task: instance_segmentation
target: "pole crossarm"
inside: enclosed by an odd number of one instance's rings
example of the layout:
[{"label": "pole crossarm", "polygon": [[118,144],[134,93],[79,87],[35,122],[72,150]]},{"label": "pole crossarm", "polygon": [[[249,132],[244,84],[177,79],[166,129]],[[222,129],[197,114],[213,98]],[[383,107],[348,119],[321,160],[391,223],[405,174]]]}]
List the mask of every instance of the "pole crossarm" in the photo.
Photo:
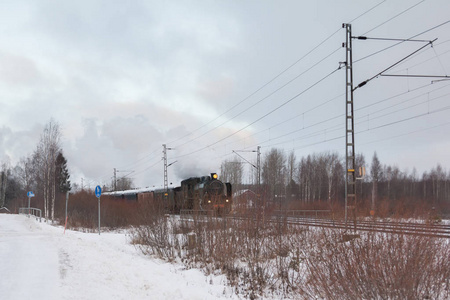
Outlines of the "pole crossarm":
[{"label": "pole crossarm", "polygon": [[429,40],[422,40],[406,39],[388,38],[378,38],[374,37],[358,36],[352,36],[352,39],[365,40],[377,40],[388,41],[392,41],[411,42],[420,42],[429,43],[433,41]]},{"label": "pole crossarm", "polygon": [[410,74],[412,75],[404,74],[382,74],[379,76],[390,77],[404,77],[421,78],[450,78],[450,76],[446,75],[416,75]]},{"label": "pole crossarm", "polygon": [[[250,164],[251,166],[257,170],[257,181],[258,187],[261,183],[261,162],[260,158],[261,154],[261,146],[259,146],[258,145],[257,150],[232,150],[232,152],[239,156],[241,158],[246,162]],[[250,152],[257,153],[257,167],[239,154],[236,152]]]},{"label": "pole crossarm", "polygon": [[368,79],[362,82],[354,88],[353,89],[352,91],[354,91],[359,88],[362,87],[372,80],[380,76],[385,72],[391,69],[395,66],[399,64],[410,57],[417,53],[426,47],[430,45],[432,46],[432,43],[436,41],[438,39],[433,39],[435,40],[430,41],[425,45],[414,51],[400,60],[386,68],[380,72]]},{"label": "pole crossarm", "polygon": [[257,166],[256,166],[250,162],[241,155],[238,153],[236,152],[257,152],[255,151],[241,151],[237,150],[239,151],[232,150],[232,152],[239,156],[242,159],[256,169],[257,169]]}]

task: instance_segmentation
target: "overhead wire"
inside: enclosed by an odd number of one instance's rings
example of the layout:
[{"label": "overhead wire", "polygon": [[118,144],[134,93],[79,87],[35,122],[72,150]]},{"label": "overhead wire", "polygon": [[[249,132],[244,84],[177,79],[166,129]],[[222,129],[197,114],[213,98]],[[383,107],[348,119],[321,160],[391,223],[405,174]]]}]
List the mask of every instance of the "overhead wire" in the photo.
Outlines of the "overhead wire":
[{"label": "overhead wire", "polygon": [[[191,132],[191,133],[173,141],[172,142],[178,141],[184,138],[201,129],[215,121],[229,112],[238,106],[243,103],[257,93],[270,84],[297,64],[319,48],[321,46],[335,35],[340,31],[340,28],[330,35],[293,63],[279,73],[270,80],[264,84],[259,88],[239,102],[213,120],[205,124]],[[384,0],[372,7],[355,18],[350,22],[352,22],[360,18],[380,5],[387,1]],[[129,165],[128,164],[126,168],[137,165],[141,161],[153,155],[157,150],[156,148],[153,152],[149,154]],[[99,178],[109,177],[109,175],[105,175],[100,177],[96,177]],[[135,175],[140,173],[138,171]],[[150,168],[156,164],[149,167]]]},{"label": "overhead wire", "polygon": [[[408,70],[416,67],[423,64],[435,59],[436,59],[436,57],[433,57],[429,58],[420,62],[410,66],[407,68],[394,71],[397,73],[404,72]],[[437,55],[438,58],[444,55],[450,52],[450,50],[447,50],[447,51],[440,53],[442,54]],[[418,56],[425,53],[431,49],[426,49],[428,50],[425,50],[419,54],[416,56]],[[397,66],[397,67],[405,63],[411,59],[407,59],[409,60],[406,60]],[[436,44],[434,45],[433,45],[432,49],[435,49]],[[447,42],[450,41],[450,40],[445,41]],[[443,68],[445,73],[446,73],[444,68]],[[440,44],[442,44],[441,42]]]},{"label": "overhead wire", "polygon": [[199,127],[188,134],[184,136],[170,142],[169,145],[179,141],[192,134],[209,125],[222,117],[232,110],[240,105],[245,102],[260,91],[273,82],[297,64],[308,56],[315,51],[326,42],[339,32],[341,30],[340,28],[334,32],[318,44],[305,54],[275,76],[253,92],[228,109],[212,120]]},{"label": "overhead wire", "polygon": [[[446,106],[446,107],[434,110],[427,113],[420,114],[410,117],[384,124],[368,129],[362,130],[355,132],[356,136],[361,134],[372,130],[390,126],[404,122],[423,117],[427,115],[438,113],[444,111],[450,110],[450,106]],[[293,150],[296,150],[301,149],[320,144],[326,143],[332,141],[339,140],[345,138],[345,135],[335,136],[337,137],[328,138],[325,140],[316,142],[309,144],[296,147],[293,147]],[[441,124],[424,129],[420,130],[416,130],[406,134],[409,134],[436,128],[441,126],[448,125],[450,124],[450,122],[446,122],[446,123]]]},{"label": "overhead wire", "polygon": [[450,122],[446,122],[444,123],[438,124],[430,127],[424,128],[409,132],[398,135],[393,136],[381,139],[377,139],[369,142],[364,142],[360,144],[362,145],[366,145],[374,143],[378,143],[381,141],[389,140],[398,138],[404,136],[413,134],[421,132],[430,130],[441,127],[450,125]]},{"label": "overhead wire", "polygon": [[374,75],[373,76],[357,85],[353,90],[354,91],[359,88],[365,85],[366,84],[379,76],[390,69],[399,64],[403,61],[419,52],[429,45],[431,45],[434,40],[414,51],[405,57],[391,65]]},{"label": "overhead wire", "polygon": [[[333,117],[315,123],[300,129],[295,130],[277,137],[272,137],[269,139],[258,143],[258,145],[263,145],[266,143],[304,130],[309,129],[328,122],[342,117],[339,113]],[[428,94],[431,92],[435,92],[444,88],[450,86],[450,84],[446,85],[447,86],[440,87],[408,99],[399,103],[394,104],[388,107],[385,107],[370,113],[375,114],[405,103]],[[306,137],[310,137],[322,134],[323,131],[332,132],[336,130],[336,129],[341,130],[343,127],[343,125],[339,125],[339,127],[335,126],[319,130],[312,134],[309,134],[293,139],[298,140]],[[431,98],[426,101],[417,104],[411,105],[395,112],[403,111],[406,109],[414,107],[443,97],[450,94],[446,94],[432,98]],[[380,100],[368,106],[367,107],[382,103],[389,99],[390,100],[403,95],[420,89],[416,89],[407,92],[398,94],[385,99]],[[357,118],[356,125],[362,123],[367,115]],[[294,141],[291,138],[290,140],[277,143],[278,144],[271,144],[270,146],[278,145],[288,143]],[[256,146],[254,145],[247,147],[250,148]],[[261,146],[264,147],[270,147],[268,146]],[[422,88],[426,86],[420,87]],[[379,117],[373,118],[375,119]]]},{"label": "overhead wire", "polygon": [[[383,25],[399,16],[409,10],[420,4],[421,2],[418,3],[406,9],[400,13],[386,21],[369,31],[367,32],[369,32]],[[388,70],[396,65],[402,61],[403,61],[403,59],[399,62],[398,62],[387,68],[383,71],[381,72],[384,72]],[[376,76],[365,81],[365,83],[366,83],[379,75],[378,73]],[[419,35],[429,31],[430,30],[431,30],[438,27],[438,26],[423,32],[419,34]],[[371,10],[381,4],[383,2],[381,2],[371,9]],[[418,51],[416,51],[412,54],[414,54]],[[360,86],[358,86],[354,89],[356,89]],[[410,54],[407,58],[411,56]],[[420,51],[421,49],[417,50]],[[205,147],[208,148],[209,146]],[[355,20],[357,19],[356,17]],[[410,39],[412,39],[411,37]],[[406,41],[405,39],[404,41]]]},{"label": "overhead wire", "polygon": [[303,90],[299,93],[287,100],[278,106],[249,124],[234,132],[219,140],[204,147],[188,153],[175,157],[179,158],[191,155],[199,152],[217,144],[233,136],[254,124],[258,122],[279,109],[287,104],[291,102],[311,89],[316,86],[323,81],[328,78],[340,69],[341,68],[337,68],[323,77],[307,88]]},{"label": "overhead wire", "polygon": [[[274,77],[252,93],[248,96],[243,99],[226,111],[211,121],[201,126],[190,133],[184,136],[169,143],[172,144],[186,137],[210,124],[226,114],[244,102],[267,86],[289,70],[290,69],[316,50],[340,31],[342,30],[340,28],[334,32],[318,44],[305,54]],[[368,13],[387,1],[383,0],[359,15],[349,22],[353,22],[357,20]],[[225,124],[226,122],[219,125],[208,131],[200,136],[201,137],[215,129]],[[182,146],[198,138],[196,138],[187,142],[177,146],[177,147]],[[298,76],[279,89],[277,91],[279,90],[300,76]],[[237,115],[237,116],[243,113],[243,112]]]},{"label": "overhead wire", "polygon": [[426,0],[423,0],[411,6],[399,13],[387,20],[378,25],[365,33],[362,35],[365,35],[380,27],[385,24],[389,22],[403,14],[417,6],[425,1]]},{"label": "overhead wire", "polygon": [[[295,116],[283,121],[271,126],[272,127],[268,128],[247,136],[244,138],[248,138],[254,136],[255,136],[271,129],[275,128],[279,126],[287,123],[302,116],[304,117],[304,115],[321,107],[332,102],[333,101],[345,95],[345,93],[343,93],[330,99],[324,102],[305,111],[300,114],[295,115]],[[295,131],[303,130],[304,128],[300,129]]]},{"label": "overhead wire", "polygon": [[227,119],[227,120],[211,129],[204,133],[182,144],[177,145],[174,147],[179,147],[183,146],[200,138],[231,121],[232,120],[246,112],[270,97],[302,76],[317,66],[322,62],[334,54],[341,49],[341,46],[323,58],[321,59],[310,67],[281,86],[269,94],[250,106],[232,117]]},{"label": "overhead wire", "polygon": [[[322,124],[338,119],[342,117],[340,114],[334,116],[317,122],[302,128],[294,130],[279,136],[271,137],[263,141],[260,141],[256,144],[250,145],[243,148],[244,150],[258,146],[265,148],[287,143],[305,138],[311,137],[322,134],[324,130],[328,132],[332,132],[336,130],[336,129],[340,130],[343,128],[343,124],[338,128],[335,126],[322,129],[311,134],[311,133],[285,141],[279,142],[275,144],[271,143],[268,147],[263,145],[267,143],[299,132],[304,131]],[[354,110],[357,111],[362,110],[385,102],[399,97],[422,89],[431,86],[431,84],[426,84],[415,89],[409,90],[405,92],[399,93],[395,95],[375,102]],[[371,113],[372,115],[381,112],[385,110],[399,105],[423,96],[440,90],[450,86],[450,84],[444,86],[435,88],[430,91],[428,91],[414,97],[406,99],[406,100],[399,103],[394,104],[388,107],[382,108]],[[318,107],[333,100],[340,96],[337,96],[307,111],[312,111]],[[366,115],[358,118],[357,125],[362,122],[358,120],[364,118],[370,114]],[[434,99],[441,98],[444,96],[440,96],[435,98],[429,99],[426,102],[431,101]],[[410,106],[402,109],[412,108]],[[269,130],[268,129],[261,131],[261,132]],[[253,136],[252,134],[246,138]],[[296,119],[299,115],[295,116]],[[423,102],[419,104],[426,103]]]},{"label": "overhead wire", "polygon": [[[277,75],[254,92],[223,113],[213,120],[207,123],[196,129],[189,134],[182,137],[172,142],[176,142],[181,140],[199,130],[205,127],[218,119],[237,107],[241,104],[260,91],[268,85],[274,81],[280,76],[286,72],[301,60],[324,43],[338,32],[338,30],[314,48],[304,56],[292,64],[287,68]],[[232,136],[254,124],[283,106],[299,96],[299,94],[274,110],[263,116],[247,126],[229,135],[222,139],[203,148],[190,153],[175,157],[178,158],[193,154],[217,144],[226,139]],[[375,6],[358,17],[351,21],[353,21],[357,19],[371,10],[385,2],[386,0],[379,3]],[[398,15],[372,29],[371,31],[386,23],[401,14]],[[440,25],[441,26],[449,22],[449,21]],[[415,4],[416,6],[422,2]],[[336,70],[331,73],[337,72]],[[156,162],[160,164],[160,161]],[[408,10],[412,8],[411,6]],[[142,157],[139,161],[143,159]],[[149,167],[150,169],[153,165]],[[422,33],[421,34],[425,33],[426,31]]]},{"label": "overhead wire", "polygon": [[436,29],[449,23],[450,23],[450,20],[449,20],[426,30],[409,38],[404,41],[399,42],[387,47],[375,52],[361,58],[354,61],[353,60],[353,64],[355,64],[361,61],[366,59],[383,52],[387,50],[397,46],[407,41],[415,38],[426,33]]}]

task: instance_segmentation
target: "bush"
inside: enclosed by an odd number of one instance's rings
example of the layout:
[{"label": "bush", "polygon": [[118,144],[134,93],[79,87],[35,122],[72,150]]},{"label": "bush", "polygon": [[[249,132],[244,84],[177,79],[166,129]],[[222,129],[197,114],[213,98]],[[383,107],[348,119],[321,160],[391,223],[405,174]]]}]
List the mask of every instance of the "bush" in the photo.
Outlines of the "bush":
[{"label": "bush", "polygon": [[450,247],[447,241],[441,239],[407,235],[398,235],[375,233],[367,233],[358,238],[346,243],[342,242],[340,238],[341,233],[328,230],[323,230],[314,243],[314,251],[308,251],[309,247],[304,251],[309,275],[306,288],[309,296],[318,295],[326,299],[448,299],[450,284]]}]

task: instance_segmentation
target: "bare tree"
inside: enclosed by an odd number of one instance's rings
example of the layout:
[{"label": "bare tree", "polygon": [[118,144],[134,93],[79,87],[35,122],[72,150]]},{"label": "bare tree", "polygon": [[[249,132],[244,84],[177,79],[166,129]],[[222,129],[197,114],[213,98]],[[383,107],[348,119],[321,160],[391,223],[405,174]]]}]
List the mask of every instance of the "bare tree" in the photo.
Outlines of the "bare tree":
[{"label": "bare tree", "polygon": [[273,197],[276,195],[282,195],[285,193],[284,190],[285,185],[284,178],[285,166],[286,158],[283,152],[277,149],[273,148],[265,157],[262,169],[262,178],[264,183],[268,186],[271,197]]},{"label": "bare tree", "polygon": [[371,210],[375,210],[375,201],[377,197],[378,182],[381,180],[382,174],[382,166],[377,156],[376,152],[375,151],[372,160],[372,162],[370,172],[372,180],[372,195],[371,206]]},{"label": "bare tree", "polygon": [[333,194],[333,190],[335,190],[335,186],[340,182],[338,182],[339,174],[337,177],[335,173],[340,172],[342,171],[342,166],[340,161],[339,154],[336,152],[332,152],[334,153],[329,153],[325,155],[325,163],[326,161],[325,167],[328,180],[328,202],[331,203],[331,199]]},{"label": "bare tree", "polygon": [[222,181],[225,182],[230,182],[232,185],[234,190],[239,190],[239,187],[242,183],[243,169],[243,165],[241,161],[237,158],[233,159],[235,160],[227,160],[223,162],[222,161],[220,175]]},{"label": "bare tree", "polygon": [[56,160],[57,156],[60,151],[60,145],[61,133],[59,124],[52,119],[46,124],[35,154],[35,159],[39,166],[40,175],[43,184],[44,204],[44,215],[46,219],[50,218],[54,220],[56,192],[56,175],[55,177]]},{"label": "bare tree", "polygon": [[117,179],[116,185],[116,189],[120,191],[121,190],[128,190],[132,188],[133,184],[133,182],[131,178],[125,177],[121,177]]}]

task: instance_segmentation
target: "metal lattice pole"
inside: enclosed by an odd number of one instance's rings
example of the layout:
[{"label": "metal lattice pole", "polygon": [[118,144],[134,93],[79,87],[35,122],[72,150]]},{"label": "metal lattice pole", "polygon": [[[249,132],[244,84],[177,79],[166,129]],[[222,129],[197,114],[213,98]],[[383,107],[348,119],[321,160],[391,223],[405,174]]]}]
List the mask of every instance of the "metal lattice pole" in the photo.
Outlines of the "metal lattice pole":
[{"label": "metal lattice pole", "polygon": [[355,164],[355,141],[354,122],[353,99],[353,77],[352,54],[352,45],[351,24],[343,24],[343,26],[346,30],[346,41],[345,45],[346,49],[346,60],[345,64],[346,74],[346,139],[346,169],[345,200],[345,221],[347,225],[348,211],[349,207],[353,214],[354,220],[356,220],[356,187]]},{"label": "metal lattice pole", "polygon": [[163,144],[163,151],[164,169],[164,191],[167,192],[168,188],[168,183],[167,166],[167,149],[166,144]]},{"label": "metal lattice pole", "polygon": [[257,180],[258,188],[260,188],[261,182],[261,164],[260,159],[261,151],[260,153],[261,146],[258,146],[257,149]]}]

